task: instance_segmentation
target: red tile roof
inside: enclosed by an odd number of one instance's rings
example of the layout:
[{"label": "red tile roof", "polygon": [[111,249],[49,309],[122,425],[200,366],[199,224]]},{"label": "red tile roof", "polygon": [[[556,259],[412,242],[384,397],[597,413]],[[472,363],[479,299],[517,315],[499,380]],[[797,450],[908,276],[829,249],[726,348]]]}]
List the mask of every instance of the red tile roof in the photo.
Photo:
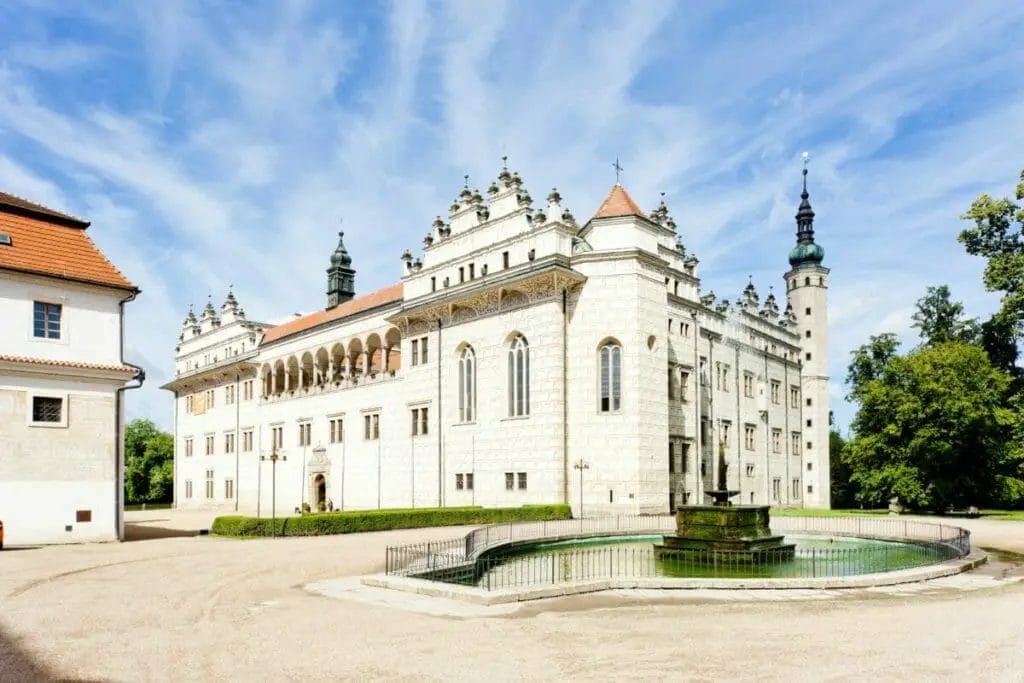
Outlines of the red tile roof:
[{"label": "red tile roof", "polygon": [[371,309],[402,300],[403,296],[403,283],[397,283],[390,286],[360,297],[355,298],[331,309],[319,311],[300,317],[269,329],[264,334],[263,343],[273,342],[303,331]]},{"label": "red tile roof", "polygon": [[0,362],[24,363],[26,364],[56,366],[74,368],[125,372],[132,373],[136,372],[136,368],[125,365],[114,365],[87,363],[81,362],[56,360],[28,357],[0,355]]},{"label": "red tile roof", "polygon": [[611,189],[609,193],[592,218],[600,218],[617,217],[634,215],[644,217],[644,213],[620,184],[616,183]]},{"label": "red tile roof", "polygon": [[0,232],[11,237],[11,245],[0,245],[0,269],[7,269],[131,290],[137,289],[103,254],[86,233],[88,222],[57,212],[5,193],[0,193]]}]

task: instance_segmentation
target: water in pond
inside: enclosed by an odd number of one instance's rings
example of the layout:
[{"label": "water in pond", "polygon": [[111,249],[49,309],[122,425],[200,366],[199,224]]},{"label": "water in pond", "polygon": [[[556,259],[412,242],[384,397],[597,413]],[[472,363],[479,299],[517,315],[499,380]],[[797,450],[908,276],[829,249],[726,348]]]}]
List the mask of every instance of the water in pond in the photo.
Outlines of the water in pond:
[{"label": "water in pond", "polygon": [[770,578],[847,576],[888,571],[930,564],[949,558],[952,553],[942,546],[846,537],[787,535],[786,540],[796,544],[796,555],[791,558],[766,556],[757,562],[730,561],[727,556],[711,553],[698,557],[656,557],[653,545],[662,541],[662,536],[639,536],[587,539],[535,544],[507,553],[480,559],[476,576],[463,580],[490,589],[559,583],[594,579],[663,577]]}]

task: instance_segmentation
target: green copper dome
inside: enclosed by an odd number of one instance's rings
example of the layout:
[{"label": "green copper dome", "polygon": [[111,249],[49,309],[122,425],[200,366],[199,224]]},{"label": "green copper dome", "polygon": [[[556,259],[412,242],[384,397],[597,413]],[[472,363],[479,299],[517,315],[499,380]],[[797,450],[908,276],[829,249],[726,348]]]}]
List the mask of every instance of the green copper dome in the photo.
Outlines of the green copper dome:
[{"label": "green copper dome", "polygon": [[823,247],[815,243],[797,243],[789,253],[789,262],[791,266],[795,267],[799,265],[811,263],[816,264],[820,264],[824,257],[824,251]]}]

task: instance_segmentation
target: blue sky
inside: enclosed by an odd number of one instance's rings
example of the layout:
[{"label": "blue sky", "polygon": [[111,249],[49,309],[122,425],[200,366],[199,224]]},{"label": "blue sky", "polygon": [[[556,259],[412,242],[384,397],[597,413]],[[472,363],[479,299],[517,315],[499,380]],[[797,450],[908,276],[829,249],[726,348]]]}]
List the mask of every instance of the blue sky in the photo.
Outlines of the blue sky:
[{"label": "blue sky", "polygon": [[148,369],[147,388],[129,395],[128,413],[171,425],[171,398],[157,388],[172,374],[174,347],[188,304],[221,303],[230,283],[251,318],[270,321],[323,306],[324,270],[342,218],[361,293],[398,280],[402,248],[417,248],[433,217],[444,212],[467,174],[482,189],[495,177],[504,153],[537,199],[556,185],[580,222],[590,216],[614,180],[613,159],[622,159],[624,184],[642,207],[653,207],[663,190],[687,249],[700,257],[705,289],[735,300],[751,273],[763,297],[771,285],[781,292],[798,200],[801,150],[812,151],[810,186],[818,236],[832,270],[830,367],[836,416],[844,426],[852,415],[842,384],[849,352],[872,334],[891,330],[914,342],[909,315],[927,285],[947,283],[975,315],[991,312],[997,301],[980,286],[981,261],[966,255],[956,241],[960,214],[981,191],[1007,196],[1024,162],[1024,9],[1020,2],[542,2],[203,2],[69,3],[58,0],[7,0],[0,5],[0,188],[92,219],[91,236],[144,292],[129,308],[128,356]]}]

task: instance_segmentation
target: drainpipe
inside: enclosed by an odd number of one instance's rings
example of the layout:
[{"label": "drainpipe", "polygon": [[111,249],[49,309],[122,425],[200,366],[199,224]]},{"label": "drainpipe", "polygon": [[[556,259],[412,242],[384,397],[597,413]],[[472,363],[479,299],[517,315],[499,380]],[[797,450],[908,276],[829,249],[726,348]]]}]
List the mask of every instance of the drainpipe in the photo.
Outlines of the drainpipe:
[{"label": "drainpipe", "polygon": [[742,482],[743,478],[742,467],[742,445],[739,435],[739,429],[741,421],[740,374],[740,348],[737,343],[735,350],[734,380],[736,403],[736,410],[734,424],[734,441],[736,445],[737,457],[737,489],[739,492],[739,503],[743,504],[743,497]]},{"label": "drainpipe", "polygon": [[567,372],[567,289],[563,288],[562,295],[562,399],[563,463],[563,504],[569,505],[569,474],[568,401]]},{"label": "drainpipe", "polygon": [[443,477],[442,412],[442,369],[441,365],[442,359],[442,320],[438,316],[437,325],[437,347],[436,352],[438,369],[437,374],[437,387],[438,439],[437,446],[438,454],[438,507],[443,507]]},{"label": "drainpipe", "polygon": [[124,446],[123,405],[122,392],[141,387],[145,380],[145,370],[141,367],[128,362],[124,358],[125,344],[124,305],[136,298],[141,290],[134,290],[129,296],[119,301],[120,353],[120,363],[135,370],[131,381],[136,381],[135,385],[118,387],[115,391],[114,433],[115,443],[115,534],[118,540],[123,540],[124,471],[124,463],[125,457]]},{"label": "drainpipe", "polygon": [[236,372],[234,399],[236,407],[236,418],[234,448],[236,465],[235,479],[233,483],[234,509],[236,513],[239,509],[240,485],[240,474],[239,451],[241,447],[239,427],[240,425],[240,374]]}]

